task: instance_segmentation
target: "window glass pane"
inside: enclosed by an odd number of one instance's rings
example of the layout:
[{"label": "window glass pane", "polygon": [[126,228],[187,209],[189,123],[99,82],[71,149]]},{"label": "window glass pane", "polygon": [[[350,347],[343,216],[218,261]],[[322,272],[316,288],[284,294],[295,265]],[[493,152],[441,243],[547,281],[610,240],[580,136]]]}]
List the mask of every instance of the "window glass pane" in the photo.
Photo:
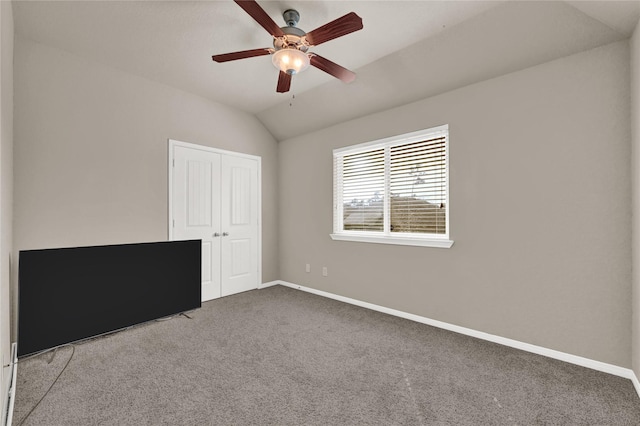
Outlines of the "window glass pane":
[{"label": "window glass pane", "polygon": [[390,147],[390,232],[446,234],[446,156],[445,137],[433,139]]},{"label": "window glass pane", "polygon": [[342,164],[342,189],[343,211],[343,231],[383,231],[384,221],[384,203],[383,198],[385,181],[384,160],[384,149],[373,150],[344,156]]}]

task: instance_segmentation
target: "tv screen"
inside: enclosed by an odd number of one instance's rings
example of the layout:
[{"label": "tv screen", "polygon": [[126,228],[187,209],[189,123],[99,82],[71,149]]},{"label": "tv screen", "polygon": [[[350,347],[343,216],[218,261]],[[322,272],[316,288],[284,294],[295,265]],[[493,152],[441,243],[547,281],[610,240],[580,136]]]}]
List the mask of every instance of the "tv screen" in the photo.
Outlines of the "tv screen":
[{"label": "tv screen", "polygon": [[178,241],[19,251],[18,331],[18,358],[48,349],[125,328],[137,324],[195,309],[201,307],[201,240]]}]

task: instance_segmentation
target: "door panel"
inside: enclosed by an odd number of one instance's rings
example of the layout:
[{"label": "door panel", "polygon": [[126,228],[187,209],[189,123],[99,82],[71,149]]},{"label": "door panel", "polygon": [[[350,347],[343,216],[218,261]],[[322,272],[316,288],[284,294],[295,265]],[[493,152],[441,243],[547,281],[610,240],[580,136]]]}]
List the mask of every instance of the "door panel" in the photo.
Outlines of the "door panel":
[{"label": "door panel", "polygon": [[212,176],[212,161],[206,158],[199,160],[186,160],[187,170],[187,206],[188,217],[187,226],[192,227],[212,227],[212,191],[213,187]]},{"label": "door panel", "polygon": [[202,301],[220,297],[220,279],[221,237],[214,237],[215,233],[221,234],[220,225],[220,170],[221,158],[220,154],[177,146],[174,147],[173,186],[173,198],[172,203],[174,223],[173,228],[173,240],[194,239],[202,239]]},{"label": "door panel", "polygon": [[231,278],[237,278],[243,275],[249,274],[251,269],[251,263],[250,259],[251,247],[250,248],[251,240],[249,239],[234,239],[230,242],[231,252],[231,270],[229,274]]},{"label": "door panel", "polygon": [[231,190],[230,194],[231,200],[231,210],[230,225],[249,225],[251,218],[251,198],[252,194],[251,189],[251,170],[247,168],[236,167],[232,167],[230,171],[231,173]]},{"label": "door panel", "polygon": [[211,257],[212,243],[208,241],[202,241],[202,282],[210,282],[212,278]]}]

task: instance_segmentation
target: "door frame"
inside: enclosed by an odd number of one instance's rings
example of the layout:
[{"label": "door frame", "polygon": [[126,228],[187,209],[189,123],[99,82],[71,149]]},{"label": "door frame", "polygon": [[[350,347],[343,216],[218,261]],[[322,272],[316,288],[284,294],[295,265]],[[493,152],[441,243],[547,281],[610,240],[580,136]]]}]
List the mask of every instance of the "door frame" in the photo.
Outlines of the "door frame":
[{"label": "door frame", "polygon": [[257,273],[258,281],[256,285],[258,289],[262,283],[262,185],[261,162],[261,157],[253,155],[226,150],[185,142],[172,139],[168,139],[168,161],[167,165],[168,171],[168,240],[173,242],[173,227],[174,223],[173,206],[173,198],[174,190],[173,186],[174,178],[173,173],[175,161],[174,154],[174,147],[180,147],[226,155],[250,159],[257,161],[257,170],[258,178],[257,187],[258,207],[257,218],[258,222],[257,226],[258,230],[257,241],[258,256],[257,263]]}]

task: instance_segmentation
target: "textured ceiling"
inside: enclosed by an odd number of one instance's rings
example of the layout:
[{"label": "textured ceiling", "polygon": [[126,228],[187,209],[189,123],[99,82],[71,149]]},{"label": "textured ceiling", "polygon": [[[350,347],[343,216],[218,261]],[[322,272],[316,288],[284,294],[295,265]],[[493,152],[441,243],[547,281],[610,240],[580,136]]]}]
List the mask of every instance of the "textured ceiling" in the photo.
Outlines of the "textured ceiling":
[{"label": "textured ceiling", "polygon": [[61,49],[114,68],[160,82],[257,115],[276,138],[281,140],[346,120],[409,102],[559,57],[629,37],[640,17],[640,1],[505,2],[499,1],[258,1],[275,22],[284,25],[281,12],[292,7],[301,13],[300,28],[309,31],[353,10],[363,18],[365,29],[313,48],[315,52],[356,72],[356,82],[345,84],[314,68],[294,76],[291,93],[276,94],[277,71],[266,56],[219,64],[211,61],[211,55],[261,47],[271,47],[271,36],[231,0],[211,1],[13,1],[17,36]]}]

